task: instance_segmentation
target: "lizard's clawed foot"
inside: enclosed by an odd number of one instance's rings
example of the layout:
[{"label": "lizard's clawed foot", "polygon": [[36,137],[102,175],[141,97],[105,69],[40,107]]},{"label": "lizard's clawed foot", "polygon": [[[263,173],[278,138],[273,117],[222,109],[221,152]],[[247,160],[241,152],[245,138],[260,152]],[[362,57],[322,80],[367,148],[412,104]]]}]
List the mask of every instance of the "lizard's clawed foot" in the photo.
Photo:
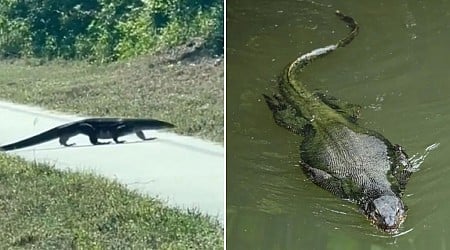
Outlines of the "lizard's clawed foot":
[{"label": "lizard's clawed foot", "polygon": [[97,142],[96,145],[106,145],[112,143],[109,141],[107,142]]}]

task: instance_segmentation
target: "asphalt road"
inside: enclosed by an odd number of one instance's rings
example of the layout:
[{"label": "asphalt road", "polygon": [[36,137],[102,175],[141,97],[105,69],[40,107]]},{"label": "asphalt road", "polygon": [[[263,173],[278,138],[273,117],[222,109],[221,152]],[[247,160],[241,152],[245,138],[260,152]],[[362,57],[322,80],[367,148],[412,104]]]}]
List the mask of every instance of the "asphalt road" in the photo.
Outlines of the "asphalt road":
[{"label": "asphalt road", "polygon": [[[203,212],[219,218],[222,222],[224,217],[224,149],[221,145],[186,136],[181,136],[165,131],[145,131],[146,137],[158,137],[151,141],[142,141],[135,135],[120,137],[128,143],[91,146],[87,136],[79,135],[70,139],[69,143],[75,142],[77,146],[67,147],[59,145],[58,139],[35,146],[7,152],[32,160],[54,164],[58,169],[70,169],[76,171],[90,171],[111,178],[115,179],[131,188],[165,201],[171,206],[186,208],[196,208]],[[52,112],[37,108],[0,101],[0,145],[11,143],[65,123],[84,118]]]}]

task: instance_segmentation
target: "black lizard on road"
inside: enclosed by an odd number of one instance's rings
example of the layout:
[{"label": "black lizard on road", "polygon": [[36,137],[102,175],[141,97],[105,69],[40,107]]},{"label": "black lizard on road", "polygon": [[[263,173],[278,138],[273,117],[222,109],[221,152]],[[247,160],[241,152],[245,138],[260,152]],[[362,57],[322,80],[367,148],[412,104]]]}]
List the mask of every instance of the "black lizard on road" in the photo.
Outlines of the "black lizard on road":
[{"label": "black lizard on road", "polygon": [[64,124],[43,132],[37,135],[6,145],[0,146],[0,151],[6,151],[18,149],[31,146],[52,140],[58,138],[61,145],[68,146],[72,146],[76,143],[69,144],[67,143],[70,138],[79,134],[83,134],[88,136],[90,141],[93,145],[109,144],[111,142],[99,142],[98,139],[112,139],[117,143],[122,143],[125,141],[117,139],[122,136],[134,133],[142,140],[151,140],[156,138],[146,138],[142,130],[152,129],[150,130],[169,128],[174,128],[173,124],[167,122],[151,119],[139,119],[117,118],[90,118]]}]

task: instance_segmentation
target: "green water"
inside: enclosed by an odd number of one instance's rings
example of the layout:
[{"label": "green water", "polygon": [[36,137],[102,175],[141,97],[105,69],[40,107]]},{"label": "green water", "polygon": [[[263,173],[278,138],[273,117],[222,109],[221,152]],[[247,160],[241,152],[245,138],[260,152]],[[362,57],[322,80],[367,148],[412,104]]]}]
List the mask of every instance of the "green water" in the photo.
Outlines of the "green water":
[{"label": "green water", "polygon": [[[227,249],[450,249],[450,167],[447,161],[450,157],[450,29],[450,1],[330,1],[306,1],[232,0],[227,2],[227,223]],[[302,53],[333,43],[345,35],[347,31],[346,26],[333,15],[335,8],[354,17],[361,26],[360,34],[349,46],[315,62],[302,73],[304,81],[310,89],[320,89],[332,95],[363,106],[361,124],[381,133],[392,142],[403,145],[409,155],[422,154],[427,146],[440,142],[439,147],[431,152],[407,185],[404,201],[410,209],[398,236],[389,236],[373,227],[353,204],[334,197],[310,182],[298,166],[298,137],[274,123],[271,113],[262,100],[261,93],[272,94],[275,90],[275,79],[285,65]]]}]

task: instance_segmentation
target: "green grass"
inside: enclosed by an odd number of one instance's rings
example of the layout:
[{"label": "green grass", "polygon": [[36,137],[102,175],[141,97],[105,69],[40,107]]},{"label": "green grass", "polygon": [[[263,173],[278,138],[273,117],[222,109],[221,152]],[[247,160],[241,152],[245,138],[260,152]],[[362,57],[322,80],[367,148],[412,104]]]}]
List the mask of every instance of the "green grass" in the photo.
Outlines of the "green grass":
[{"label": "green grass", "polygon": [[195,136],[217,142],[223,142],[224,126],[223,115],[224,81],[223,60],[219,60],[206,56],[174,63],[165,60],[168,54],[151,55],[105,65],[95,65],[79,61],[55,61],[42,63],[36,59],[21,59],[0,61],[0,98],[14,102],[35,105],[50,109],[90,116],[136,117],[161,119],[176,124],[175,132],[182,134]]},{"label": "green grass", "polygon": [[56,170],[52,167],[40,164],[28,163],[19,158],[0,154],[0,232],[0,249],[18,248],[23,249],[66,249],[70,248],[83,249],[223,249],[223,229],[216,220],[195,211],[186,212],[168,207],[157,200],[139,195],[135,192],[130,191],[120,184],[88,173],[77,173]]}]

